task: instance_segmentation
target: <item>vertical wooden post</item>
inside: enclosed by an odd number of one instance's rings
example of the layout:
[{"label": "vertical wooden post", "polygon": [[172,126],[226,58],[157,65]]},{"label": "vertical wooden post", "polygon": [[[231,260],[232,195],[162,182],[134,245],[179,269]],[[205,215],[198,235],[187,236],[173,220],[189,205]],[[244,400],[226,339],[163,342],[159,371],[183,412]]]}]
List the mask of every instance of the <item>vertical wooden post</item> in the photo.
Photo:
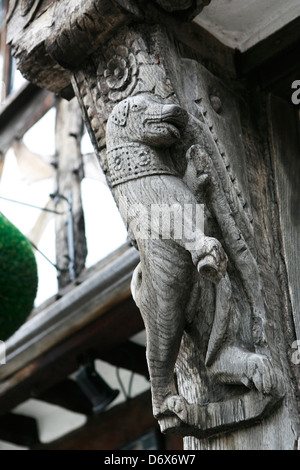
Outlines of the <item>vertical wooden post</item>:
[{"label": "vertical wooden post", "polygon": [[[149,368],[152,388],[153,410],[163,432],[184,437],[186,449],[267,450],[292,450],[298,441],[299,429],[296,375],[288,354],[297,335],[290,325],[299,324],[297,312],[292,322],[291,310],[298,294],[293,292],[291,304],[288,290],[293,291],[295,275],[292,264],[297,259],[290,245],[294,227],[287,229],[286,208],[278,203],[278,197],[284,201],[293,196],[293,190],[285,192],[285,185],[297,186],[297,180],[284,167],[284,151],[297,151],[296,139],[288,146],[289,136],[281,137],[285,126],[276,119],[268,123],[265,93],[253,92],[252,96],[242,81],[232,80],[221,71],[219,78],[202,65],[205,57],[210,68],[217,55],[207,35],[201,45],[182,21],[209,2],[205,0],[154,0],[144,10],[141,2],[130,0],[72,2],[63,0],[50,4],[47,14],[43,13],[43,28],[34,19],[38,7],[36,2],[26,19],[18,6],[10,23],[12,40],[26,77],[54,91],[65,92],[70,80],[78,100],[95,149],[121,211],[140,203],[145,208],[178,202],[204,206],[207,224],[205,235],[197,230],[197,244],[192,248],[181,239],[161,236],[144,240],[134,223],[132,231],[140,251],[141,262],[134,275],[133,291],[146,325]],[[58,108],[57,127],[57,208],[65,213],[57,222],[57,264],[63,269],[59,282],[61,288],[75,277],[82,267],[86,252],[80,194],[82,170],[79,142],[82,126],[77,104],[61,102]],[[36,25],[39,30],[36,38],[25,33]],[[294,217],[295,204],[289,201],[288,208]],[[286,232],[281,240],[279,227]],[[273,165],[271,155],[271,141],[273,145]],[[275,135],[269,137],[269,126]]]},{"label": "vertical wooden post", "polygon": [[[11,50],[10,46],[6,44],[6,35],[7,29],[6,25],[3,25],[0,36],[0,50],[2,57],[3,61],[3,65],[2,84],[0,81],[0,104],[3,99],[7,97],[10,91],[11,83],[12,62],[11,55]],[[8,0],[4,0],[3,4],[4,14],[8,11]]]},{"label": "vertical wooden post", "polygon": [[84,218],[82,206],[80,185],[83,177],[83,166],[80,145],[83,128],[83,124],[80,110],[77,101],[73,100],[69,102],[65,100],[60,100],[57,106],[56,131],[56,175],[57,187],[55,195],[56,207],[57,211],[64,214],[56,216],[56,252],[57,264],[60,269],[58,280],[60,289],[64,287],[70,282],[73,281],[84,268],[87,251],[85,233]]},{"label": "vertical wooden post", "polygon": [[[158,417],[162,433],[184,436],[186,450],[223,449],[234,450],[293,449],[298,435],[295,416],[297,408],[291,371],[286,352],[289,342],[283,317],[282,288],[278,279],[279,267],[275,253],[279,249],[276,237],[276,218],[273,212],[274,200],[266,115],[263,106],[264,94],[255,95],[258,104],[250,100],[245,89],[243,106],[234,85],[230,88],[196,61],[183,58],[175,51],[174,44],[158,27],[146,31],[152,40],[151,49],[145,39],[145,31],[137,27],[129,27],[107,43],[106,47],[91,56],[82,69],[74,73],[73,86],[80,103],[97,152],[108,175],[117,201],[126,200],[129,207],[136,203],[160,205],[176,196],[181,201],[193,201],[191,194],[195,194],[199,204],[204,204],[208,211],[206,235],[220,239],[228,257],[227,275],[215,285],[209,277],[194,275],[192,260],[168,239],[157,247],[142,242],[136,234],[142,262],[134,274],[133,293],[146,324],[149,372],[151,379],[154,414]],[[189,112],[188,120],[177,146],[170,147],[171,163],[156,140],[155,128],[147,135],[153,115],[161,125],[169,120],[180,127],[184,110]],[[149,157],[142,164],[159,161],[161,170],[166,160],[172,172],[172,162],[188,162],[183,178],[187,186],[182,186],[179,178],[169,179],[167,189],[163,190],[155,171],[141,174],[136,154]],[[174,352],[184,335],[176,364],[177,388],[173,381]],[[180,331],[180,318],[186,322],[186,332]],[[144,145],[135,154],[138,141]],[[160,52],[158,61],[152,50]],[[196,249],[190,253],[198,260]],[[253,111],[260,126],[252,118]],[[118,171],[122,182],[118,187]],[[155,105],[150,101],[154,94]],[[134,177],[129,173],[135,168]]]}]

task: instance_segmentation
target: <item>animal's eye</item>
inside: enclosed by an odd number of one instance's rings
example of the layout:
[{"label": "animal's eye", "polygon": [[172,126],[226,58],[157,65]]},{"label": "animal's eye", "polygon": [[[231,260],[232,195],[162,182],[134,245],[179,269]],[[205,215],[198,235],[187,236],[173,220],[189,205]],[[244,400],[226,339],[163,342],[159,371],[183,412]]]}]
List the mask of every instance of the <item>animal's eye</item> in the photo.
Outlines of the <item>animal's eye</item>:
[{"label": "animal's eye", "polygon": [[131,109],[133,112],[137,112],[141,110],[142,110],[142,106],[141,106],[137,104],[133,104],[131,108]]}]

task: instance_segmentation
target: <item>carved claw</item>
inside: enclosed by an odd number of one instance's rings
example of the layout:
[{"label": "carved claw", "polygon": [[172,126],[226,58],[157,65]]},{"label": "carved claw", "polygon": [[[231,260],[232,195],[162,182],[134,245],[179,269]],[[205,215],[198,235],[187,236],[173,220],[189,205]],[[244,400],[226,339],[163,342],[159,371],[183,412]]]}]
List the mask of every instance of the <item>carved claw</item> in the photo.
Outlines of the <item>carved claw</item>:
[{"label": "carved claw", "polygon": [[188,417],[187,404],[186,400],[182,397],[178,395],[174,395],[172,396],[167,398],[164,403],[161,412],[166,415],[170,414],[170,412],[178,417],[181,421],[186,422],[187,422]]},{"label": "carved claw", "polygon": [[275,385],[276,381],[273,367],[271,363],[267,357],[262,355],[256,354],[251,354],[247,360],[247,368],[246,372],[247,378],[255,387],[258,391],[265,394],[269,394]]},{"label": "carved claw", "polygon": [[197,269],[200,274],[214,283],[218,284],[221,279],[226,275],[227,264],[228,258],[221,245],[215,238],[205,237],[205,254],[202,259],[198,262]]}]

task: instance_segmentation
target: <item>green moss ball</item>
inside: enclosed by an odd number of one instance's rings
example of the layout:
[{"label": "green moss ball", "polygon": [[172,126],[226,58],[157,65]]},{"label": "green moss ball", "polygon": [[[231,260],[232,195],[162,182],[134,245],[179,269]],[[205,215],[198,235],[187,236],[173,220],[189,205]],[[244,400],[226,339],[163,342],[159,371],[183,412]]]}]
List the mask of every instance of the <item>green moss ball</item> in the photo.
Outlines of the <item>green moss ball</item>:
[{"label": "green moss ball", "polygon": [[25,321],[32,310],[37,291],[38,279],[36,260],[30,243],[26,237],[0,212],[0,340],[4,341],[12,335]]}]

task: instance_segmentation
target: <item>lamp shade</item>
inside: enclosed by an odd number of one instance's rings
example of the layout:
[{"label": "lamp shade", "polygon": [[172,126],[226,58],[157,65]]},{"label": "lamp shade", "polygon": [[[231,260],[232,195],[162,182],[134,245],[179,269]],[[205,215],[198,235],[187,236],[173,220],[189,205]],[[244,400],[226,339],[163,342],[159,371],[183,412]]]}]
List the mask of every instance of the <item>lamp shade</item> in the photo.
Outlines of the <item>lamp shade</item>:
[{"label": "lamp shade", "polygon": [[25,321],[32,310],[37,291],[38,279],[36,260],[30,242],[4,215],[0,213],[0,340],[5,340],[13,334]]}]

